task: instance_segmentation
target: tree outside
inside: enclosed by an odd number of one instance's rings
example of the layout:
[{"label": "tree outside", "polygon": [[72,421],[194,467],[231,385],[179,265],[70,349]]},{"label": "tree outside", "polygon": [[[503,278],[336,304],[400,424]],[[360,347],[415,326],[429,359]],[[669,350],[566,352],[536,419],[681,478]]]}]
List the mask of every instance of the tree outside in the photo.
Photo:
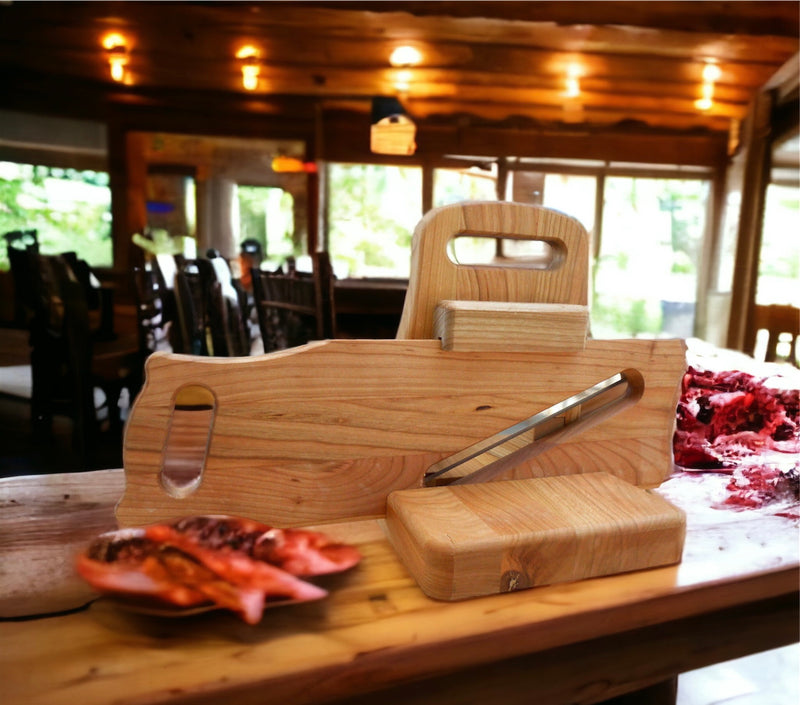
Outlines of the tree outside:
[{"label": "tree outside", "polygon": [[[113,253],[111,231],[110,192],[107,173],[5,162],[0,162],[0,233],[32,229],[37,229],[41,252],[48,254],[73,251],[94,267],[112,266]],[[5,247],[0,247],[0,269],[6,270],[10,267]]]}]

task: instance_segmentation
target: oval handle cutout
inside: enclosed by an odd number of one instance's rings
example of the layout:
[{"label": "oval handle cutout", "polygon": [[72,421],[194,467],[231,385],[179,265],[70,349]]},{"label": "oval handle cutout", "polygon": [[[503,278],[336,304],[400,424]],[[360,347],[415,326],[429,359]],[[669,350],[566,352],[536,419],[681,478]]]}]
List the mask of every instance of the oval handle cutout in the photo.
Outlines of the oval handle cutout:
[{"label": "oval handle cutout", "polygon": [[464,232],[457,234],[448,241],[447,248],[448,257],[454,264],[462,266],[477,266],[523,268],[550,271],[560,267],[566,256],[566,249],[563,242],[557,239],[535,239],[497,234]]},{"label": "oval handle cutout", "polygon": [[186,497],[196,490],[201,482],[211,438],[216,407],[216,400],[213,394],[208,388],[198,385],[190,385],[181,388],[177,391],[174,402],[166,441],[160,475],[161,485],[169,495],[178,498]]}]

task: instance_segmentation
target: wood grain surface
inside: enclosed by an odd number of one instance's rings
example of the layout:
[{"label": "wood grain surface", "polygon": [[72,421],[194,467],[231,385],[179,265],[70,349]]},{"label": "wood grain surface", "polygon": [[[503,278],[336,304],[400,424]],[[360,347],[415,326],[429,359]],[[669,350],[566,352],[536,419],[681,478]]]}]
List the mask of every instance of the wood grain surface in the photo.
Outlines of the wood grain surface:
[{"label": "wood grain surface", "polygon": [[[491,703],[492,683],[508,701],[523,701],[533,693],[541,703],[594,702],[705,663],[787,643],[797,638],[798,541],[795,522],[760,512],[714,511],[708,506],[703,477],[678,478],[683,490],[675,494],[689,519],[683,561],[678,565],[455,602],[434,601],[423,594],[387,542],[380,521],[370,520],[327,525],[323,529],[332,536],[358,545],[364,557],[360,566],[327,582],[331,595],[323,601],[271,610],[260,624],[251,627],[223,611],[182,619],[148,617],[123,611],[101,600],[82,610],[62,615],[0,622],[0,679],[3,705],[216,704],[305,705],[363,696],[359,703],[384,701],[378,690],[436,679],[410,699],[390,699],[386,702]],[[56,521],[61,536],[51,538],[55,545],[68,544],[84,531],[84,512],[101,524],[114,522],[114,494],[121,489],[122,471],[59,476],[55,483],[39,476],[0,481],[4,506],[13,501],[20,509],[12,523],[0,514],[0,531],[23,547],[26,517],[59,514],[64,494],[81,498],[82,508]],[[3,551],[0,564],[21,571],[19,559]],[[30,579],[41,578],[41,568]]]},{"label": "wood grain surface", "polygon": [[[384,516],[386,498],[391,491],[421,486],[424,470],[445,456],[497,432],[629,367],[641,372],[646,386],[637,404],[516,468],[506,477],[520,478],[605,471],[641,486],[656,487],[671,473],[671,443],[680,382],[685,366],[685,344],[679,340],[587,341],[586,349],[575,353],[445,352],[436,340],[331,340],[252,358],[205,358],[156,353],[147,360],[145,385],[134,405],[126,427],[123,459],[126,472],[126,490],[117,514],[123,524],[143,523],[193,513],[220,512],[250,516],[281,526]],[[214,421],[200,480],[190,493],[171,491],[161,476],[166,450],[176,459],[171,432],[177,395],[194,386],[207,390],[216,402],[213,414],[201,411]],[[197,458],[196,448],[186,453]]]},{"label": "wood grain surface", "polygon": [[589,311],[587,306],[568,304],[517,303],[482,301],[441,301],[435,310],[433,335],[442,341],[443,349],[463,352],[474,351],[492,351],[503,349],[513,352],[576,352],[585,348],[589,325]]},{"label": "wood grain surface", "polygon": [[677,563],[681,557],[685,533],[685,514],[661,497],[603,472],[580,475],[426,488],[392,493],[387,502],[386,526],[391,543],[424,592],[435,599],[455,600]]},{"label": "wood grain surface", "polygon": [[[576,219],[554,210],[523,204],[507,202],[466,202],[433,209],[422,218],[413,235],[409,283],[397,337],[403,339],[421,339],[434,337],[434,313],[437,305],[443,300],[587,305],[589,278],[589,236],[585,229]],[[448,248],[450,241],[460,235],[476,235],[482,237],[542,241],[549,245],[553,253],[551,266],[544,269],[510,261],[476,265],[458,264],[449,257]]]}]

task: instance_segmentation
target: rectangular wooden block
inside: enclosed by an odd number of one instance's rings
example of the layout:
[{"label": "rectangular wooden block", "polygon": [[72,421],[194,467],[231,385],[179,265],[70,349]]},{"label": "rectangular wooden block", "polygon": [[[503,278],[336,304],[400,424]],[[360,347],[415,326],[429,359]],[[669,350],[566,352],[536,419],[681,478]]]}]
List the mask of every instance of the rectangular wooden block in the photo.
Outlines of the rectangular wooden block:
[{"label": "rectangular wooden block", "polygon": [[589,308],[583,305],[477,301],[441,301],[435,310],[434,319],[434,335],[441,339],[443,350],[471,352],[501,350],[513,352],[572,352],[581,351],[585,349],[589,320]]},{"label": "rectangular wooden block", "polygon": [[397,491],[388,496],[386,526],[391,543],[424,592],[433,599],[454,600],[637,570],[680,562],[685,538],[685,514],[656,493],[635,486],[607,473],[584,474],[437,487]]}]

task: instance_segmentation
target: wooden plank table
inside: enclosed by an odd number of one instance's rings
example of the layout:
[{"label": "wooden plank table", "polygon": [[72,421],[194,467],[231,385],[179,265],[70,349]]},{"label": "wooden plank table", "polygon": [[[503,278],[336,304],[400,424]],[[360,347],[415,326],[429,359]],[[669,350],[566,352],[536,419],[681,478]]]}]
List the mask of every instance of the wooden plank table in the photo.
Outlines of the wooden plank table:
[{"label": "wooden plank table", "polygon": [[[379,519],[324,526],[326,533],[359,545],[365,558],[354,571],[329,579],[330,596],[323,601],[269,610],[260,624],[250,627],[222,611],[181,619],[148,617],[123,611],[99,599],[86,608],[44,616],[0,620],[0,690],[3,704],[216,703],[483,703],[535,701],[540,704],[593,703],[665,681],[684,671],[798,641],[798,522],[763,512],[713,509],[713,476],[683,475],[669,480],[659,490],[689,513],[686,548],[680,565],[451,603],[432,601],[419,590],[388,544]],[[20,593],[28,591],[27,611],[62,609],[85,603],[92,596],[71,573],[72,556],[95,534],[114,525],[113,509],[125,481],[121,470],[77,474],[11,478],[0,482],[0,616],[21,603]]]}]

